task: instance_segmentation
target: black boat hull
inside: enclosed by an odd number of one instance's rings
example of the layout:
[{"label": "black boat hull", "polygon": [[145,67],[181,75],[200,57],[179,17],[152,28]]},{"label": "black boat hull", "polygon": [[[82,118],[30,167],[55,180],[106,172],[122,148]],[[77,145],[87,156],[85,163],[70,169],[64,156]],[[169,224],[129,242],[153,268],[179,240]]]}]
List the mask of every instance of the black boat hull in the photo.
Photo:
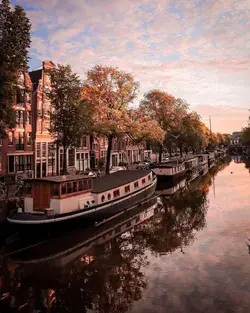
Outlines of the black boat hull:
[{"label": "black boat hull", "polygon": [[131,195],[130,197],[123,200],[116,201],[107,208],[105,209],[98,209],[98,207],[94,210],[90,210],[90,212],[84,215],[80,216],[76,214],[75,215],[68,215],[68,218],[60,219],[60,215],[58,219],[56,218],[48,219],[49,222],[40,221],[35,220],[33,224],[31,220],[28,224],[17,220],[15,223],[15,218],[9,218],[8,221],[13,224],[16,230],[20,235],[25,236],[41,235],[54,233],[63,232],[67,229],[72,229],[80,227],[85,227],[94,223],[98,221],[104,220],[128,210],[132,207],[146,200],[151,198],[155,192],[156,186],[156,178],[151,185],[147,188],[145,188],[141,191]]}]

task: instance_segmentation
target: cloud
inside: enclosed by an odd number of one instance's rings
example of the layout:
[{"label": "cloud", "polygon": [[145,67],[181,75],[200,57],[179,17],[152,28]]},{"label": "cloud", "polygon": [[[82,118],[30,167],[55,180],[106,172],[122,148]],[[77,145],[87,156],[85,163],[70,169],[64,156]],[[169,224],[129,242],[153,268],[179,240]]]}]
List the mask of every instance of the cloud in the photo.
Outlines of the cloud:
[{"label": "cloud", "polygon": [[86,71],[97,63],[117,66],[126,71],[132,72],[137,80],[141,82],[141,94],[150,88],[161,88],[177,96],[185,99],[191,104],[195,106],[205,101],[211,105],[247,106],[250,95],[249,83],[250,79],[250,49],[250,0],[217,0],[201,1],[193,0],[189,1],[183,0],[174,1],[168,0],[115,0],[76,0],[72,1],[62,0],[12,0],[17,3],[25,6],[33,25],[32,62],[37,63],[52,57],[55,62],[70,63],[72,67],[83,78]]}]

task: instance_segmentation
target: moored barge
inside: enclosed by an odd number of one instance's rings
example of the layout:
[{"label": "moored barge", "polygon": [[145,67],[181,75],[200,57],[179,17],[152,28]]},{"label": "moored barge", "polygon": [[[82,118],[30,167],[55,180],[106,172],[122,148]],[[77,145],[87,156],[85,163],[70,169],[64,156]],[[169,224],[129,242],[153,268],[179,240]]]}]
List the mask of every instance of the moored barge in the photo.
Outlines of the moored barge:
[{"label": "moored barge", "polygon": [[122,212],[126,210],[130,207],[148,199],[154,194],[156,186],[157,180],[154,174],[149,170],[133,170],[129,171],[121,171],[98,178],[93,178],[83,175],[75,175],[57,176],[27,180],[26,185],[24,199],[24,212],[19,212],[11,214],[8,218],[8,222],[16,225],[23,230],[45,228],[57,225],[64,225],[74,221],[94,220],[101,220]]}]

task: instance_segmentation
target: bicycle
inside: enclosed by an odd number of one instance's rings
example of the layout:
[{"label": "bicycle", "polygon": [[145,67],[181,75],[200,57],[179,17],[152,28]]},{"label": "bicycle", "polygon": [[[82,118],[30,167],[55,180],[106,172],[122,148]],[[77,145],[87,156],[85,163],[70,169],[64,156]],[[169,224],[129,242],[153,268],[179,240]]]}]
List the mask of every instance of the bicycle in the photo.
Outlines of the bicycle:
[{"label": "bicycle", "polygon": [[6,183],[2,182],[0,182],[0,199],[6,199],[7,197],[8,191],[8,187],[7,189]]}]

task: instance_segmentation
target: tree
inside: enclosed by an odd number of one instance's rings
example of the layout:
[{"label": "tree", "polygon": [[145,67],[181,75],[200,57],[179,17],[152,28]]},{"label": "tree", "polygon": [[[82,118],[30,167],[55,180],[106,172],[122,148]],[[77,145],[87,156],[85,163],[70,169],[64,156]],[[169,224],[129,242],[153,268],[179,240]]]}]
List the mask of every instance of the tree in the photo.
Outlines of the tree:
[{"label": "tree", "polygon": [[16,123],[15,118],[15,113],[12,106],[18,82],[19,75],[27,70],[28,62],[28,50],[30,46],[30,33],[31,25],[24,9],[20,6],[15,6],[14,10],[11,9],[9,0],[2,0],[0,7],[0,136],[5,137],[6,135],[6,129],[15,127]]},{"label": "tree", "polygon": [[50,132],[55,139],[55,142],[63,147],[63,174],[67,174],[67,164],[66,155],[69,147],[79,146],[80,140],[84,134],[87,134],[91,127],[91,112],[89,104],[86,100],[81,100],[81,94],[82,86],[79,78],[77,74],[73,73],[69,65],[64,66],[59,64],[57,68],[48,71],[51,79],[51,90],[47,93],[51,101],[52,111],[50,112],[51,122]]},{"label": "tree", "polygon": [[134,79],[132,75],[121,71],[117,68],[99,65],[97,65],[87,73],[87,78],[85,81],[82,94],[84,99],[85,99],[90,103],[93,110],[94,126],[95,132],[108,138],[108,144],[106,164],[106,173],[109,173],[113,139],[130,132],[131,121],[128,112],[128,105],[136,98],[139,85]]},{"label": "tree", "polygon": [[152,119],[148,117],[143,109],[139,108],[137,109],[131,109],[127,112],[129,113],[131,126],[130,127],[130,134],[133,138],[135,142],[139,143],[141,142],[145,142],[162,143],[164,139],[164,132],[155,119]]},{"label": "tree", "polygon": [[[168,138],[173,130],[176,126],[178,119],[178,114],[181,109],[180,102],[171,95],[163,91],[155,89],[150,91],[144,95],[144,99],[141,101],[140,106],[141,110],[143,110],[148,118],[152,119],[157,121],[160,127],[164,132],[164,140]],[[163,143],[159,143],[159,163],[161,163],[163,150]]]}]

